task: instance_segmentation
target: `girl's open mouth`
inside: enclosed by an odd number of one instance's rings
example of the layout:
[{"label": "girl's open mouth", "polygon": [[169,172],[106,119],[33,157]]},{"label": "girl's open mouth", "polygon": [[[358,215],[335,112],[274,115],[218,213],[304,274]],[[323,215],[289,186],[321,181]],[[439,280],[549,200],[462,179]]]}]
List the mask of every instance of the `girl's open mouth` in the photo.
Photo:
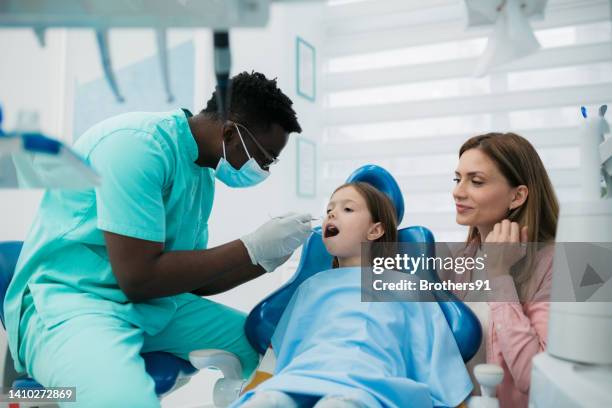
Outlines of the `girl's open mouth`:
[{"label": "girl's open mouth", "polygon": [[331,224],[328,224],[325,229],[324,234],[324,238],[328,238],[333,237],[339,234],[339,230],[338,229],[335,225]]}]

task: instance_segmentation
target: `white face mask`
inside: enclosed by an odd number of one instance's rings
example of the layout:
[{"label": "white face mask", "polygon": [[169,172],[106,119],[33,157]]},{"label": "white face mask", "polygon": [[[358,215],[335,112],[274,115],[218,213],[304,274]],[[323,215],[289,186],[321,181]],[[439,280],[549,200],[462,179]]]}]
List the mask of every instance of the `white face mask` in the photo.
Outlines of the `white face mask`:
[{"label": "white face mask", "polygon": [[231,188],[241,188],[254,186],[262,182],[270,175],[269,171],[262,169],[254,158],[250,154],[247,149],[240,132],[238,126],[234,124],[237,130],[244,149],[249,159],[239,170],[234,168],[226,159],[225,145],[223,140],[223,156],[220,160],[216,168],[215,177]]}]

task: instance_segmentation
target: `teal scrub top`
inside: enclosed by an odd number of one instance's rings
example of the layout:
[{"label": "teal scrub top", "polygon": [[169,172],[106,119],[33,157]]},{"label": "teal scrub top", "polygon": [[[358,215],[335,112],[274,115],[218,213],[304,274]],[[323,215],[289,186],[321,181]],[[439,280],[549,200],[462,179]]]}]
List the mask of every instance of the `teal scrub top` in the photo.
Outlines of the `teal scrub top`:
[{"label": "teal scrub top", "polygon": [[196,165],[198,149],[187,120],[188,111],[178,109],[170,112],[154,113],[129,113],[110,118],[92,127],[79,138],[74,147],[102,176],[102,184],[98,188],[83,190],[49,190],[45,192],[38,212],[26,240],[4,302],[7,329],[10,349],[18,371],[25,370],[18,357],[20,317],[24,294],[31,298],[39,316],[48,329],[74,316],[84,314],[112,314],[141,328],[150,335],[157,333],[168,323],[176,309],[176,295],[137,303],[130,302],[119,286],[111,268],[102,231],[165,244],[165,251],[206,249],[208,238],[207,224],[214,197],[214,170]]}]

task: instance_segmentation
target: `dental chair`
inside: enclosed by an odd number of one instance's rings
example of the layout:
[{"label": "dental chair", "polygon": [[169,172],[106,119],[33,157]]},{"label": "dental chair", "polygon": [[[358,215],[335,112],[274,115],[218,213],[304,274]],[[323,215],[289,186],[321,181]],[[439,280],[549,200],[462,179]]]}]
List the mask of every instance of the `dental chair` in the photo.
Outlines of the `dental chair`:
[{"label": "dental chair", "polygon": [[[176,389],[186,384],[189,380],[198,370],[187,361],[168,353],[162,352],[142,353],[147,373],[153,378],[155,385],[155,391],[159,398]],[[32,378],[25,376],[21,376],[15,372],[11,355],[6,343],[6,336],[2,340],[5,344],[0,349],[0,353],[4,354],[0,359],[3,364],[0,368],[1,382],[2,389],[39,389],[44,388]],[[19,241],[0,242],[0,305],[3,305],[8,286],[13,276],[15,268],[23,242]],[[0,306],[0,318],[5,328],[4,309]],[[11,404],[10,407],[18,407],[20,404]],[[22,408],[29,405],[21,404]],[[228,372],[228,376],[235,373]],[[39,404],[31,404],[34,406]]]},{"label": "dental chair", "polygon": [[[272,336],[287,304],[301,283],[319,272],[329,269],[332,263],[332,257],[327,251],[323,243],[321,227],[316,227],[303,246],[300,263],[293,277],[283,286],[257,304],[248,316],[245,325],[245,333],[252,346],[266,359]],[[450,327],[464,361],[468,361],[477,353],[482,337],[482,331],[480,323],[474,313],[451,293],[447,292],[434,293]],[[220,368],[224,375],[215,385],[213,400],[216,406],[226,406],[239,397],[246,383],[239,375],[226,375],[231,372],[240,373],[240,364],[234,355],[220,350],[202,350],[190,353],[190,360],[196,368],[213,367]],[[377,188],[388,196],[395,206],[398,221],[400,225],[404,212],[404,200],[397,182],[385,169],[375,165],[367,165],[358,169],[349,176],[347,182],[365,181]],[[434,236],[426,227],[412,226],[398,230],[398,241],[411,243],[410,250],[426,256],[435,256]],[[487,384],[492,383],[494,388],[500,382],[499,371],[493,368],[493,377],[490,370],[479,370],[484,373],[478,379],[483,378]],[[423,271],[423,278],[439,280],[435,271]],[[474,405],[470,403],[470,407],[488,405]]]}]

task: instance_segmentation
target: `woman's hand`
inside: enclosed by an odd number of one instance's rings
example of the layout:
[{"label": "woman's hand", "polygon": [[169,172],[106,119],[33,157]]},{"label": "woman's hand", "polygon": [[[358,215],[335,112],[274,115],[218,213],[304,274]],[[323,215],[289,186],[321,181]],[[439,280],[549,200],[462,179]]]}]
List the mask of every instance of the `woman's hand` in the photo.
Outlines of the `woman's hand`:
[{"label": "woman's hand", "polygon": [[496,224],[493,229],[487,236],[483,245],[485,253],[487,257],[487,273],[491,279],[500,276],[505,275],[510,273],[510,268],[526,255],[526,246],[521,244],[526,244],[528,240],[528,227],[525,226],[521,228],[518,223],[506,219],[501,222]]}]

